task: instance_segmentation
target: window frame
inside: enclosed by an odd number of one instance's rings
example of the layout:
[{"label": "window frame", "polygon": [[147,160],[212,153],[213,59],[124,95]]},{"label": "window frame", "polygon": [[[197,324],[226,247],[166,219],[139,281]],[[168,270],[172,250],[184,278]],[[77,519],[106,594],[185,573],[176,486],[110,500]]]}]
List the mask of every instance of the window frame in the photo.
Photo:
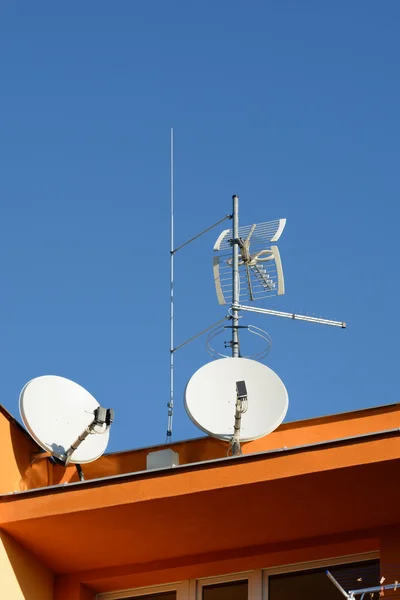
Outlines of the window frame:
[{"label": "window frame", "polygon": [[340,565],[344,565],[354,563],[360,563],[380,559],[380,551],[372,551],[365,553],[341,556],[329,559],[320,559],[313,561],[309,561],[298,563],[294,563],[272,568],[263,569],[263,575],[262,594],[258,600],[269,600],[269,579],[271,576],[285,574],[295,573],[317,569],[327,568]]},{"label": "window frame", "polygon": [[176,600],[187,600],[191,597],[190,592],[190,580],[186,580],[184,581],[153,586],[146,586],[138,588],[122,590],[115,592],[98,593],[95,600],[122,600],[128,598],[133,598],[141,596],[149,596],[152,594],[158,594],[166,592],[176,592]]},{"label": "window frame", "polygon": [[211,577],[195,579],[195,597],[189,597],[188,600],[202,600],[202,589],[208,585],[214,585],[245,580],[248,580],[248,600],[262,600],[263,586],[263,574],[262,569],[255,569],[247,571],[227,574]]}]

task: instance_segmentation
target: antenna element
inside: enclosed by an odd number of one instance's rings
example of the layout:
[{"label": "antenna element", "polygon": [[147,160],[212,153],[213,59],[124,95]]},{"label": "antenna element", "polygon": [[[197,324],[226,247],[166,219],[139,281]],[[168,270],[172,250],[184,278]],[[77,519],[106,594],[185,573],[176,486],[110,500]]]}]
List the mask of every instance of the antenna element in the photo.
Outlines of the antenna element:
[{"label": "antenna element", "polygon": [[168,404],[168,422],[166,436],[166,442],[170,442],[172,437],[173,416],[174,406],[174,257],[175,253],[174,248],[174,135],[173,128],[171,128],[170,133],[170,396]]}]

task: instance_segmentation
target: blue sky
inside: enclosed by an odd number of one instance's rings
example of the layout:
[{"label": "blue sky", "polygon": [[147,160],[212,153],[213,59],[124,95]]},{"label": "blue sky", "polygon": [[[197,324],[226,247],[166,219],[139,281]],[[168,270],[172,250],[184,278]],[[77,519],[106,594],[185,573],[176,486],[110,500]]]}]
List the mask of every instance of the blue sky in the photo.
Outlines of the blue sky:
[{"label": "blue sky", "polygon": [[[269,301],[268,307],[319,315],[349,322],[347,331],[262,316],[246,319],[270,332],[274,345],[266,363],[279,374],[289,391],[288,421],[398,401],[399,277],[398,261],[400,98],[399,57],[400,2],[292,0],[268,1],[87,1],[83,3],[35,2],[3,2],[0,8],[0,161],[1,165],[0,272],[1,355],[0,402],[17,417],[19,391],[28,379],[47,373],[68,376],[87,388],[102,404],[115,407],[116,417],[109,447],[111,451],[164,442],[169,386],[169,129],[175,130],[175,163],[176,243],[186,239],[230,212],[232,193],[240,195],[242,224],[287,217],[288,223],[280,242],[287,294]],[[176,256],[176,343],[222,318],[226,311],[217,304],[210,265],[216,230]],[[177,354],[174,440],[201,435],[188,419],[183,406],[183,389],[189,377],[209,359],[202,338]]]}]

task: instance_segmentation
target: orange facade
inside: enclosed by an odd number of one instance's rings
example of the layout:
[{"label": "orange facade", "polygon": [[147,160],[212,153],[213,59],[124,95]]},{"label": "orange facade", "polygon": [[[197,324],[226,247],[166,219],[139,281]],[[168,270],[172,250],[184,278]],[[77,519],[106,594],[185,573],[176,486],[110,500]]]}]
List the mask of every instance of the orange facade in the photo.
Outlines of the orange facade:
[{"label": "orange facade", "polygon": [[[106,455],[84,468],[86,481],[79,483],[74,466],[64,469],[36,456],[39,448],[3,408],[0,413],[0,441],[2,460],[0,475],[0,584],[6,600],[89,600],[101,594],[180,582],[181,598],[195,599],[196,580],[247,571],[256,574],[269,569],[318,561],[347,560],[353,556],[379,557],[381,572],[391,576],[399,565],[397,576],[400,581],[400,487],[397,469],[400,464],[400,404],[282,425],[268,437],[243,445],[243,456],[227,458],[227,444],[214,439],[205,438],[168,445],[179,455],[179,467],[146,471],[146,456],[153,448]],[[254,600],[266,597],[262,575],[254,584],[250,596]]]}]

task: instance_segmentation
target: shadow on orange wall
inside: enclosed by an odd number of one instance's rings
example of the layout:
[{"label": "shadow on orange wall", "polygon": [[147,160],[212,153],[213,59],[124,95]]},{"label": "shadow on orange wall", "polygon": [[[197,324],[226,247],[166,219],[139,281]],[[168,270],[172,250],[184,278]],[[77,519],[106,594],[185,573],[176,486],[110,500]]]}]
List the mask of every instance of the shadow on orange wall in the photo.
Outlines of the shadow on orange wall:
[{"label": "shadow on orange wall", "polygon": [[9,536],[3,532],[0,532],[0,576],[2,597],[12,600],[53,600],[53,596],[54,578],[53,573],[31,554],[23,548]]},{"label": "shadow on orange wall", "polygon": [[19,486],[8,491],[23,491],[34,488],[40,487],[51,484],[51,466],[48,460],[35,460],[34,456],[38,451],[38,447],[34,441],[23,431],[12,422],[9,422],[9,434],[11,442],[14,463],[20,475]]}]

